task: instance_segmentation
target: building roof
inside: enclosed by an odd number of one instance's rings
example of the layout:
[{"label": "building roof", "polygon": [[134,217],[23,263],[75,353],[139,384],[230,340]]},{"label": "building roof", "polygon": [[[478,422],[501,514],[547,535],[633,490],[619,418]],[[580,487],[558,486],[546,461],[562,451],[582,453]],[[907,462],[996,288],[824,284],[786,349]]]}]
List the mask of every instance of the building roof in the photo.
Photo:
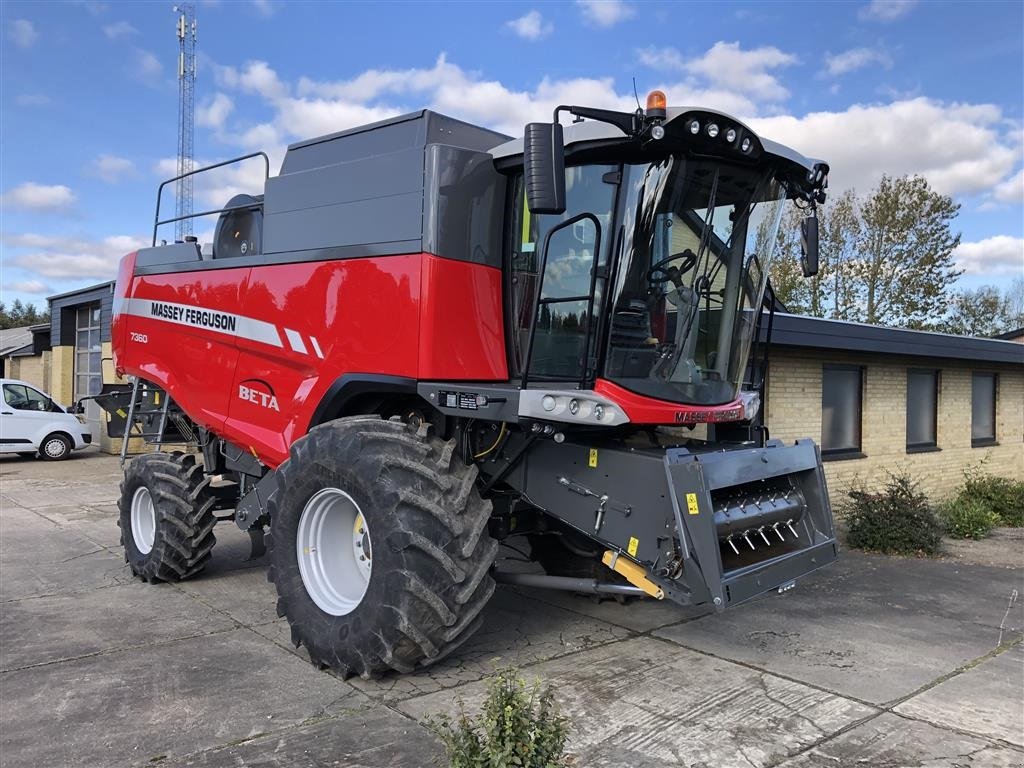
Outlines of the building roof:
[{"label": "building roof", "polygon": [[1024,339],[1024,327],[1013,330],[1004,333],[996,335],[994,339],[1015,341],[1020,339]]},{"label": "building roof", "polygon": [[32,326],[25,326],[23,327],[0,330],[0,357],[6,356],[10,353],[32,344],[33,337],[32,330]]},{"label": "building roof", "polygon": [[782,313],[775,313],[771,341],[773,345],[929,358],[957,359],[992,363],[1024,365],[1024,345],[1005,340],[961,336],[880,326]]},{"label": "building roof", "polygon": [[55,300],[63,299],[86,294],[98,291],[102,289],[113,290],[115,283],[114,281],[109,281],[92,285],[71,291],[47,297],[47,301],[52,303]]}]

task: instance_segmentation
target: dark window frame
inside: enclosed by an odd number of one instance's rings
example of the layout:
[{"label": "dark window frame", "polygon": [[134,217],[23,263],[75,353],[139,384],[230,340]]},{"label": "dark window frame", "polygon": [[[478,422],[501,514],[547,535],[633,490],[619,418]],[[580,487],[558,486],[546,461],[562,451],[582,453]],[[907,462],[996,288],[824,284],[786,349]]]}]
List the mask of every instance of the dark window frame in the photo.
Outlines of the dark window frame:
[{"label": "dark window frame", "polygon": [[[939,399],[941,391],[941,370],[933,368],[907,368],[905,433],[906,437],[905,449],[908,454],[942,450],[938,447],[937,438],[938,414]],[[911,414],[910,399],[910,377],[915,374],[930,374],[933,378],[933,399],[931,415],[931,430],[932,440],[912,444],[909,439]]]},{"label": "dark window frame", "polygon": [[[867,369],[865,365],[830,363],[823,363],[821,377],[822,387],[822,414],[821,453],[823,461],[831,461],[866,458],[863,448],[863,433],[864,399]],[[824,406],[826,372],[830,370],[834,371],[855,372],[859,373],[859,386],[857,392],[857,436],[856,446],[846,446],[838,448],[825,448]]]},{"label": "dark window frame", "polygon": [[[971,447],[989,447],[998,445],[998,426],[997,422],[999,389],[999,376],[997,372],[991,371],[971,371],[971,424],[970,428],[971,440]],[[975,438],[974,433],[974,401],[975,397],[974,388],[975,380],[980,377],[986,377],[991,379],[992,383],[991,414],[992,431],[991,436]]]}]

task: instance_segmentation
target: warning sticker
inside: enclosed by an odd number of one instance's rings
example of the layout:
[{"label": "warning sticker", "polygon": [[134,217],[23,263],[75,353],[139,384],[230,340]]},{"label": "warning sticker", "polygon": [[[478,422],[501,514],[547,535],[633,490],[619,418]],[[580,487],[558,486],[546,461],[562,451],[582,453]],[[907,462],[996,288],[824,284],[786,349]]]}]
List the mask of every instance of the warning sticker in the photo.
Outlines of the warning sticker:
[{"label": "warning sticker", "polygon": [[589,455],[588,466],[591,468],[596,468],[598,465],[598,449],[589,449]]},{"label": "warning sticker", "polygon": [[630,556],[635,557],[637,553],[639,543],[638,539],[634,537],[630,537],[628,543],[627,551]]},{"label": "warning sticker", "polygon": [[697,493],[688,493],[686,497],[687,503],[688,514],[695,515],[699,514],[699,510],[697,498]]}]

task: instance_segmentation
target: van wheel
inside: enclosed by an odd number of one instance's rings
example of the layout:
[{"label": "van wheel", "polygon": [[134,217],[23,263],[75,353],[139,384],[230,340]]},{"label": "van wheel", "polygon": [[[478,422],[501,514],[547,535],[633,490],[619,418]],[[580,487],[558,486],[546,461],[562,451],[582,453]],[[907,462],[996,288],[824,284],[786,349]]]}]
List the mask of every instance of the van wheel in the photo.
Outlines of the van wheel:
[{"label": "van wheel", "polygon": [[71,453],[73,447],[70,440],[65,436],[58,433],[54,433],[45,438],[40,446],[39,453],[44,459],[54,461],[66,459]]}]

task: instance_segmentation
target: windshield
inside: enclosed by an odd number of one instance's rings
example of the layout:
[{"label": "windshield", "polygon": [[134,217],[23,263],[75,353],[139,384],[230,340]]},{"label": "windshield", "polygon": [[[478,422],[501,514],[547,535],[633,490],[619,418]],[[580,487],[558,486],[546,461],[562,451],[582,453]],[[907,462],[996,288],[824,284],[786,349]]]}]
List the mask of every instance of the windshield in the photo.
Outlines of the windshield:
[{"label": "windshield", "polygon": [[629,166],[618,273],[612,296],[612,316],[605,375],[609,379],[637,393],[674,402],[709,405],[731,402],[738,397],[765,288],[768,260],[774,245],[785,198],[784,188],[767,172],[710,160],[688,160],[678,155],[654,163]]}]

